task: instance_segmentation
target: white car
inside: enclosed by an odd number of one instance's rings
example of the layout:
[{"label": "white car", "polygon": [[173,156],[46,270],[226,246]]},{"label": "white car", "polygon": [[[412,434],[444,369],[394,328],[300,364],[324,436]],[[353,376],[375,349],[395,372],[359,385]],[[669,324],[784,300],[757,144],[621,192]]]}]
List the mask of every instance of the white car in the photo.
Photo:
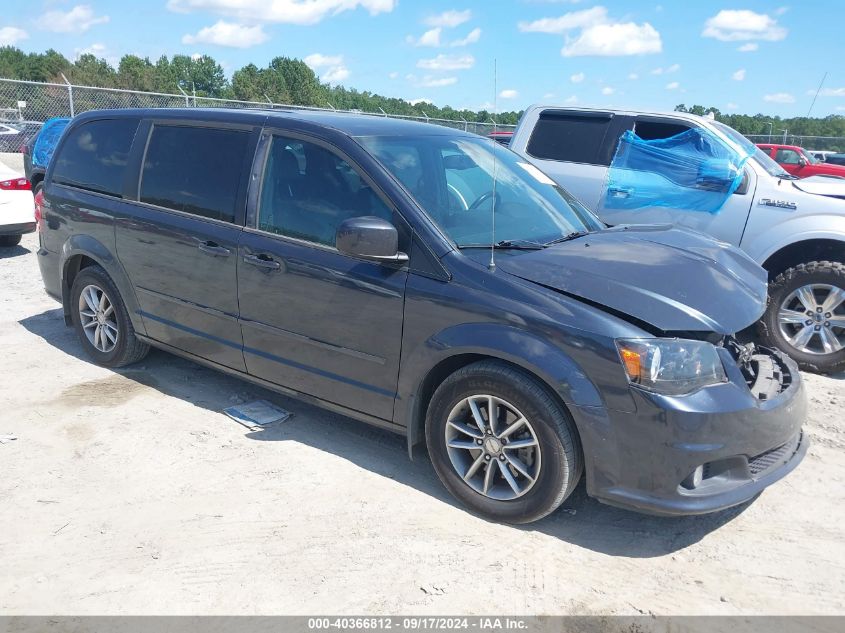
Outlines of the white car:
[{"label": "white car", "polygon": [[0,163],[0,247],[12,247],[19,243],[23,234],[34,232],[36,225],[34,207],[34,200],[30,184],[23,175]]},{"label": "white car", "polygon": [[[798,180],[732,128],[708,118],[680,112],[661,113],[535,105],[526,110],[508,146],[566,188],[610,225],[675,223],[740,247],[769,273],[769,305],[758,326],[765,343],[788,354],[805,369],[828,373],[845,370],[845,184],[840,179],[820,177]],[[700,155],[723,156],[749,156],[740,173],[742,180],[717,209],[703,209],[697,205],[707,197],[715,172],[696,171],[681,154],[657,147],[673,147],[685,139],[698,139]],[[638,165],[623,162],[632,157],[632,134],[639,146],[653,140],[652,151],[662,158],[650,158],[640,150]],[[712,160],[697,167],[713,170],[726,161]]]}]

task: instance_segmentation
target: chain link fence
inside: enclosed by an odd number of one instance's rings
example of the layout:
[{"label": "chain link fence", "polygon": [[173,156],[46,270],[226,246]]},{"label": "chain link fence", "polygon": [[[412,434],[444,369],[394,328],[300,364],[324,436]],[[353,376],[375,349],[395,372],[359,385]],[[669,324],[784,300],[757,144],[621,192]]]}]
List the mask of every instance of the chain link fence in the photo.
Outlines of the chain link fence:
[{"label": "chain link fence", "polygon": [[70,117],[85,111],[103,109],[188,107],[215,108],[277,108],[351,112],[363,115],[392,117],[440,125],[484,135],[497,131],[514,130],[514,125],[498,125],[493,122],[475,122],[419,116],[339,110],[331,108],[306,107],[268,102],[243,101],[197,96],[186,93],[178,94],[147,92],[56,83],[46,83],[0,78],[0,125],[5,124],[21,133],[17,138],[4,140],[0,129],[0,152],[19,151],[21,146],[38,131],[40,124],[53,117]]}]

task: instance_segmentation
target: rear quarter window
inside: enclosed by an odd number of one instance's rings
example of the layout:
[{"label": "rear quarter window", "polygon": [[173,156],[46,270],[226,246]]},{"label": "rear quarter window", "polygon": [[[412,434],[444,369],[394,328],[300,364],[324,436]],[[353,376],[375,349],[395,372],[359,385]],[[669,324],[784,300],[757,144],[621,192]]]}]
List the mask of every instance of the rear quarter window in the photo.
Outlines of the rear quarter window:
[{"label": "rear quarter window", "polygon": [[249,131],[200,127],[155,125],[151,134],[143,165],[140,189],[140,201],[147,203],[208,218],[230,222],[234,222],[240,181],[250,135]]},{"label": "rear quarter window", "polygon": [[551,111],[544,111],[540,116],[529,140],[527,148],[528,154],[539,159],[602,165],[609,165],[611,152],[603,151],[605,138],[612,122],[612,116],[600,113],[567,113]]},{"label": "rear quarter window", "polygon": [[55,165],[52,177],[54,182],[116,197],[122,197],[122,189],[129,152],[139,123],[138,119],[123,118],[115,119],[94,120],[75,127],[70,131],[55,159]]}]

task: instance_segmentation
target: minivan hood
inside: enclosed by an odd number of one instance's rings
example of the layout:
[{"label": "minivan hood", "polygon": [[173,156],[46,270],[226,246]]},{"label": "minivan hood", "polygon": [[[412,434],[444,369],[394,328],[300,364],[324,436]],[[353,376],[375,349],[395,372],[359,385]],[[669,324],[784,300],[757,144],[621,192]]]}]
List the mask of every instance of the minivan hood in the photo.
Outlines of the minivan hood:
[{"label": "minivan hood", "polygon": [[665,225],[619,226],[523,255],[498,259],[497,267],[512,275],[576,297],[631,317],[663,331],[704,331],[722,334],[732,334],[754,323],[766,309],[767,277],[765,271],[738,249],[698,233]]}]

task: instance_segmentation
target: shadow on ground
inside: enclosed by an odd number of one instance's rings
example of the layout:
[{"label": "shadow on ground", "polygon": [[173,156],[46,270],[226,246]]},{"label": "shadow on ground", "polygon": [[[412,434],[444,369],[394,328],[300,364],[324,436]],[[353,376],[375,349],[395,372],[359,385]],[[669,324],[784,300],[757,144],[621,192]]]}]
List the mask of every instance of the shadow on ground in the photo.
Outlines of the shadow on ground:
[{"label": "shadow on ground", "polygon": [[13,247],[0,247],[0,260],[25,255],[30,253],[30,250],[20,245],[17,245]]},{"label": "shadow on ground", "polygon": [[[294,413],[292,421],[253,432],[245,430],[246,437],[258,441],[296,441],[347,459],[358,466],[416,489],[453,506],[459,506],[439,482],[423,448],[416,450],[414,462],[409,460],[404,436],[397,435],[298,401],[161,351],[154,350],[137,365],[114,371],[119,375],[154,389],[167,396],[177,398],[216,413],[238,401],[267,399]],[[583,480],[559,510],[541,521],[516,529],[541,532],[575,545],[605,554],[647,558],[669,554],[693,544],[739,515],[747,505],[706,516],[674,518],[652,517],[603,505],[588,497]],[[85,362],[90,362],[71,328],[65,327],[61,309],[54,309],[19,321],[23,327],[59,350]],[[69,390],[79,390],[75,384]]]}]

